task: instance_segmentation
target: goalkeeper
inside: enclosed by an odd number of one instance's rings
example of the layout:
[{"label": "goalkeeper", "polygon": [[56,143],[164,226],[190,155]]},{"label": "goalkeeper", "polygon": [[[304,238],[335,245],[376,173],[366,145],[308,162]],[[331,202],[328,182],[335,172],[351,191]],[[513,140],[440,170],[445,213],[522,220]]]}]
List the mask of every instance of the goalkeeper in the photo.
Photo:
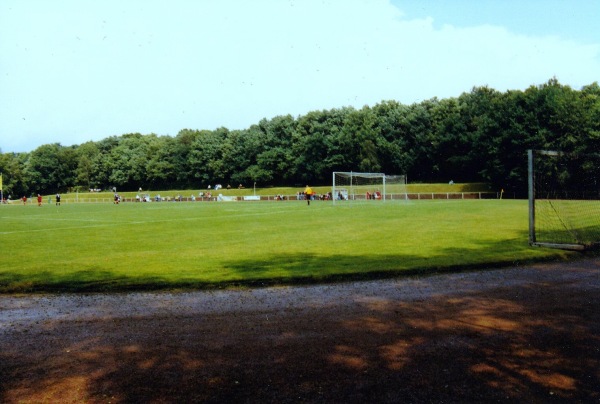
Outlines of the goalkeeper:
[{"label": "goalkeeper", "polygon": [[307,184],[306,187],[304,191],[305,197],[307,201],[307,204],[310,205],[310,201],[314,192]]}]

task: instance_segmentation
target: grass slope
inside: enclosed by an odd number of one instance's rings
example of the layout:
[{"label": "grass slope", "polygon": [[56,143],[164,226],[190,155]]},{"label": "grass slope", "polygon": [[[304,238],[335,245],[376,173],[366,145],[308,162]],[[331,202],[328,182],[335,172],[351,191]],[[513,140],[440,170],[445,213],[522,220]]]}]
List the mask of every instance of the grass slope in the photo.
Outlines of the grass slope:
[{"label": "grass slope", "polygon": [[76,204],[33,206],[12,205],[0,207],[1,224],[0,243],[3,257],[0,263],[0,292],[57,291],[95,291],[140,289],[220,287],[235,284],[291,283],[394,275],[424,271],[500,265],[527,261],[569,257],[573,253],[529,247],[527,241],[527,201],[509,200],[459,200],[455,201],[382,202],[347,204],[316,201],[307,206],[305,202],[230,202],[91,204]]}]

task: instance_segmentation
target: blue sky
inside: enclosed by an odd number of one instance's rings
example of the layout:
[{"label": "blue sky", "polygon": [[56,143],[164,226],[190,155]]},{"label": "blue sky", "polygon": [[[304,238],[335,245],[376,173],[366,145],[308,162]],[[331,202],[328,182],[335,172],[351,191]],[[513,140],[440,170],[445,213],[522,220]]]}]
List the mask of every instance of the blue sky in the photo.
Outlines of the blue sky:
[{"label": "blue sky", "polygon": [[126,0],[0,0],[0,151],[5,152],[27,152],[50,142],[67,146],[133,132],[175,136],[182,129],[246,128],[260,120],[286,114],[297,116],[316,110],[353,106],[357,108],[392,99],[407,104],[434,98],[456,97],[476,86],[486,85],[501,91],[543,84],[553,77],[576,89],[600,80],[600,2],[593,0],[471,0],[411,0],[213,0]]}]

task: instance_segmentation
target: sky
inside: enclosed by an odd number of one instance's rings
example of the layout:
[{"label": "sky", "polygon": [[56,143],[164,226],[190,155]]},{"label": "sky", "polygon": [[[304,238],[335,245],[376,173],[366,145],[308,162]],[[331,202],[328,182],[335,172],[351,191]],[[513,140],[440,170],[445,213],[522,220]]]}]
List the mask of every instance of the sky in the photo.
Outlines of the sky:
[{"label": "sky", "polygon": [[261,120],[283,115],[301,116],[311,111],[347,107],[373,106],[387,99],[409,105],[436,97],[440,99],[455,97],[483,85],[500,91],[521,90],[554,79],[577,90],[600,79],[600,1],[592,0],[170,0],[0,0],[0,152],[29,152],[44,144],[78,145],[128,133],[137,133],[176,136],[181,129],[245,129]]}]

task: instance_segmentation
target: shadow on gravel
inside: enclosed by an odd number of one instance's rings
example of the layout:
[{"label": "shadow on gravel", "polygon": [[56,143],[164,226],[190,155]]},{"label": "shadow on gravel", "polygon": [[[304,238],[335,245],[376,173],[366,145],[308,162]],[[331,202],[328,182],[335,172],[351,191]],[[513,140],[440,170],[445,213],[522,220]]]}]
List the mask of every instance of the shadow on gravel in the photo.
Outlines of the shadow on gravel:
[{"label": "shadow on gravel", "polygon": [[495,402],[547,402],[558,401],[597,402],[600,398],[600,316],[599,284],[579,289],[569,284],[532,283],[524,286],[490,289],[483,294],[438,295],[420,300],[396,300],[358,294],[349,307],[324,307],[312,301],[309,292],[306,305],[283,310],[155,318],[137,317],[79,322],[62,321],[36,325],[30,329],[4,329],[0,335],[0,401],[9,403],[23,401],[152,402]]}]

